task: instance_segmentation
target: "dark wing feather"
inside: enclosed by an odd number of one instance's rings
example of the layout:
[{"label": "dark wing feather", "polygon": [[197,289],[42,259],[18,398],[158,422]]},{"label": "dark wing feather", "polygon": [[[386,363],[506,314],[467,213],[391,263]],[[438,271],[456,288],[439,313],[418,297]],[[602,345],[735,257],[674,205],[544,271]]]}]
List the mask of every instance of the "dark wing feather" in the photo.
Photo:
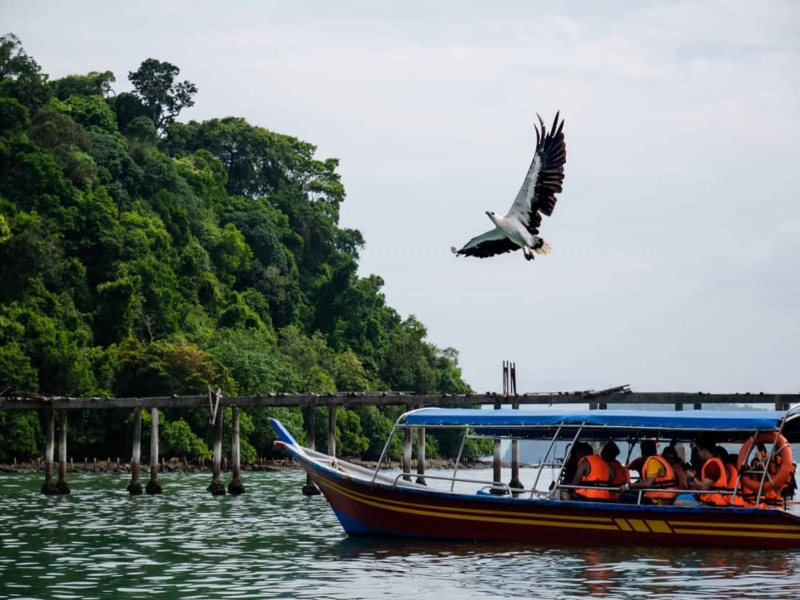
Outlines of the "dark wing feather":
[{"label": "dark wing feather", "polygon": [[457,255],[472,256],[480,258],[485,258],[518,250],[521,248],[509,239],[505,238],[501,240],[491,240],[483,242],[473,247],[467,249],[463,249],[457,252]]},{"label": "dark wing feather", "polygon": [[538,234],[541,223],[541,213],[551,217],[557,200],[556,194],[561,192],[564,179],[564,167],[566,160],[566,150],[563,131],[564,121],[559,122],[559,113],[557,113],[549,133],[540,117],[541,136],[537,128],[537,144],[534,156],[525,180],[509,213],[518,217],[532,234]]}]

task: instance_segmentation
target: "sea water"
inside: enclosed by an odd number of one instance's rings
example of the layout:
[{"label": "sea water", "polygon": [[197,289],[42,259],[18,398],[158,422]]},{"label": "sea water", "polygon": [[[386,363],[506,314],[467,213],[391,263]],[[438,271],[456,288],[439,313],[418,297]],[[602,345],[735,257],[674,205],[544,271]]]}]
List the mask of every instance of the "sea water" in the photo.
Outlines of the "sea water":
[{"label": "sea water", "polygon": [[[243,472],[247,492],[241,496],[212,497],[205,489],[210,481],[209,473],[160,474],[165,495],[132,497],[125,491],[129,474],[70,474],[71,496],[46,497],[39,494],[42,475],[0,475],[0,598],[125,599],[148,598],[400,598],[448,600],[473,598],[624,599],[645,598],[679,600],[739,598],[774,600],[800,598],[800,551],[634,547],[542,547],[521,545],[347,538],[323,497],[304,498],[300,491],[305,478],[301,471]],[[465,470],[466,478],[491,479],[491,470]],[[522,481],[530,486],[536,472],[522,469]]]}]

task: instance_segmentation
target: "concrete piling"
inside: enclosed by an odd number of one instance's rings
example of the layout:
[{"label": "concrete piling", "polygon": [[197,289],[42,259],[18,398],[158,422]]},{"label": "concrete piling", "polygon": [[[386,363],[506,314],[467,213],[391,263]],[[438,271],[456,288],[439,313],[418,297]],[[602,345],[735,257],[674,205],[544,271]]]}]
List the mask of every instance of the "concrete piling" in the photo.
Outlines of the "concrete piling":
[{"label": "concrete piling", "polygon": [[212,481],[208,488],[212,495],[226,495],[226,489],[221,480],[222,444],[223,408],[219,406],[216,413],[215,424],[215,438],[213,450],[213,470]]},{"label": "concrete piling", "polygon": [[47,415],[46,451],[45,452],[45,481],[41,489],[41,493],[48,495],[54,495],[58,494],[58,490],[56,486],[53,482],[53,470],[55,417],[55,413],[53,409],[49,409]]},{"label": "concrete piling", "polygon": [[70,489],[66,480],[67,464],[67,437],[68,421],[66,411],[61,411],[61,426],[59,446],[59,469],[58,480],[56,487],[59,494],[70,494]]},{"label": "concrete piling", "polygon": [[421,427],[418,429],[417,452],[417,476],[416,483],[426,485],[425,476],[424,478],[425,470],[426,437],[425,427]]},{"label": "concrete piling", "polygon": [[147,494],[162,494],[163,492],[161,485],[158,480],[158,472],[159,468],[158,461],[158,444],[159,410],[156,408],[151,408],[151,436],[150,479],[147,485],[146,490]]},{"label": "concrete piling", "polygon": [[134,408],[134,421],[133,442],[131,464],[131,480],[127,487],[127,489],[131,495],[141,495],[143,490],[140,479],[141,443],[141,432],[142,420],[141,407]]},{"label": "concrete piling", "polygon": [[237,406],[233,406],[232,409],[233,426],[232,439],[232,479],[228,487],[228,493],[235,495],[241,494],[246,492],[241,480],[240,449],[240,433],[239,414]]},{"label": "concrete piling", "polygon": [[[312,404],[307,404],[306,409],[307,447],[313,451],[315,448],[315,432],[316,410],[315,406]],[[307,474],[306,483],[302,489],[302,493],[307,496],[319,495],[320,491],[312,481],[310,475]]]}]

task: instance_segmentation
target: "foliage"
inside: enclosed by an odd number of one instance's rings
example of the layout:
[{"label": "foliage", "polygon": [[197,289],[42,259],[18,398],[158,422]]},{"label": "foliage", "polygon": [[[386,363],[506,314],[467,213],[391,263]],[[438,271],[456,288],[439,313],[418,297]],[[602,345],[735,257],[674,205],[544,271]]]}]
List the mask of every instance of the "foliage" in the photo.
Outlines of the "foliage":
[{"label": "foliage", "polygon": [[[151,58],[128,75],[134,92],[113,94],[114,73],[100,70],[50,81],[12,33],[0,38],[0,391],[85,395],[143,396],[205,393],[210,385],[228,396],[288,392],[324,392],[397,389],[430,393],[467,392],[454,349],[439,349],[427,341],[425,327],[413,316],[403,320],[385,301],[380,276],[358,276],[358,258],[365,241],[359,231],[339,227],[339,211],[346,196],[335,158],[317,158],[315,145],[232,117],[182,123],[175,119],[194,104],[195,84],[178,81],[179,68]],[[337,452],[377,460],[400,408],[337,408]],[[116,411],[80,411],[70,424],[71,448],[98,455],[124,455],[129,447],[131,415]],[[194,458],[208,455],[214,434],[205,409],[174,409],[161,413],[164,453]],[[298,440],[305,441],[304,414],[300,408],[240,410],[242,460],[275,455],[269,417],[280,419]],[[38,415],[0,413],[0,458],[33,456],[40,450],[41,430]],[[455,455],[461,440],[431,431],[429,454]],[[317,415],[318,448],[327,446],[327,409]],[[224,410],[225,452],[229,452],[230,409]],[[388,446],[391,458],[402,454],[398,436]]]}]

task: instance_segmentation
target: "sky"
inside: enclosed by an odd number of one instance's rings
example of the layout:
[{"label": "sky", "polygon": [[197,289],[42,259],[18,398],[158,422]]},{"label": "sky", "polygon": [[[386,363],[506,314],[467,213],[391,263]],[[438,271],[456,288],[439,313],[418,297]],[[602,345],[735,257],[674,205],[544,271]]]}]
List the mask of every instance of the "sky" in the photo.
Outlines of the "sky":
[{"label": "sky", "polygon": [[[628,384],[636,391],[800,391],[800,40],[800,3],[720,1],[703,3],[575,2],[225,2],[47,3],[29,0],[0,4],[0,29],[19,35],[26,49],[52,77],[110,69],[117,75],[116,91],[130,90],[126,75],[148,57],[171,62],[199,88],[195,104],[180,120],[243,116],[251,123],[317,144],[319,158],[337,157],[347,194],[340,223],[365,234],[360,273],[383,276],[387,301],[403,315],[420,318],[436,346],[457,348],[465,378],[477,392],[500,389],[502,360],[516,361],[519,392],[585,390]],[[566,177],[552,218],[544,218],[540,234],[552,245],[553,254],[526,263],[520,251],[486,260],[455,258],[449,250],[492,227],[484,211],[508,211],[533,156],[535,111],[549,124],[558,109],[565,119]]]}]

